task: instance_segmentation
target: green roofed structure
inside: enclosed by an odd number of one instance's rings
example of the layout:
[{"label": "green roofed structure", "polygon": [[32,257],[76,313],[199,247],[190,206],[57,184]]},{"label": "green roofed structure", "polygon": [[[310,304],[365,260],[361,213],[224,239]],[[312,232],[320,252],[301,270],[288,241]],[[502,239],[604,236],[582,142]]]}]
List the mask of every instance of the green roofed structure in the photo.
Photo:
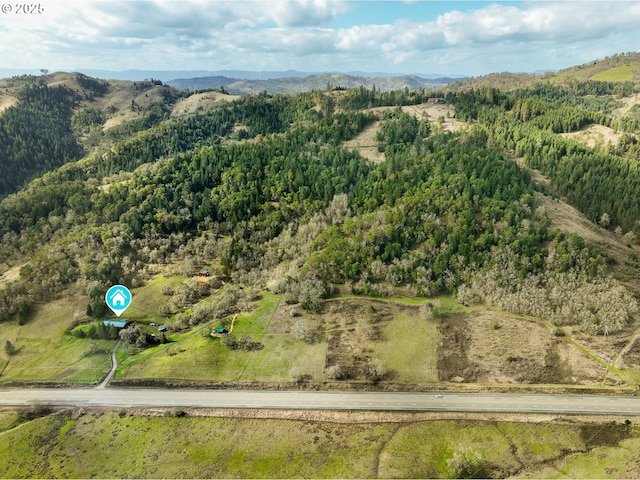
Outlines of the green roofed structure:
[{"label": "green roofed structure", "polygon": [[104,319],[103,324],[107,326],[113,326],[119,329],[125,328],[129,322],[128,320],[124,319],[122,320],[105,320]]},{"label": "green roofed structure", "polygon": [[221,327],[217,327],[212,329],[211,334],[212,337],[221,337],[229,332],[228,331],[226,328]]}]

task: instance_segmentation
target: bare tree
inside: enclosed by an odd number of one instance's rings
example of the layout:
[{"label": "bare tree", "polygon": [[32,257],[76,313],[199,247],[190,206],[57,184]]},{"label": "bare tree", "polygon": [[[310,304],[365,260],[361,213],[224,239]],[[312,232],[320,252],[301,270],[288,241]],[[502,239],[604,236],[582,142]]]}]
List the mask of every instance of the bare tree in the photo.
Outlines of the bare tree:
[{"label": "bare tree", "polygon": [[346,370],[340,365],[336,364],[331,366],[326,369],[325,373],[328,378],[334,380],[340,380],[346,378]]},{"label": "bare tree", "polygon": [[334,196],[330,204],[325,211],[326,217],[332,224],[336,224],[343,223],[345,219],[351,216],[351,212],[348,203],[348,198],[347,194],[342,193]]},{"label": "bare tree", "polygon": [[308,320],[303,318],[297,321],[294,325],[291,332],[294,337],[303,341],[307,343],[314,343],[317,338],[317,334],[315,329],[313,329]]},{"label": "bare tree", "polygon": [[377,337],[377,331],[374,325],[364,319],[359,319],[356,325],[356,332],[366,340],[375,340]]},{"label": "bare tree", "polygon": [[370,359],[365,367],[365,377],[371,382],[376,383],[383,379],[386,374],[386,371],[382,362],[378,359]]}]

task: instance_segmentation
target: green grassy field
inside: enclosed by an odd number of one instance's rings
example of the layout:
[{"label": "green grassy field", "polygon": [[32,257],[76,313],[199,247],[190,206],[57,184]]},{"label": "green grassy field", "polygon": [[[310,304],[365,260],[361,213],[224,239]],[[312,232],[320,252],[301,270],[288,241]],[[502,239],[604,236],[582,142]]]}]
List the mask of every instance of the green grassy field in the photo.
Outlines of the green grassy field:
[{"label": "green grassy field", "polygon": [[[238,315],[235,320],[232,333],[237,337],[248,334],[253,341],[262,343],[263,349],[252,351],[243,351],[231,350],[222,345],[219,338],[204,337],[199,331],[207,325],[198,327],[189,334],[174,342],[150,349],[128,358],[122,358],[121,365],[117,375],[117,379],[146,379],[150,378],[224,382],[237,381],[254,381],[281,382],[290,380],[290,371],[294,366],[309,374],[322,371],[326,346],[321,344],[309,346],[287,334],[264,334],[280,301],[278,297],[265,295],[250,313]],[[218,322],[213,322],[211,326],[217,326]]]},{"label": "green grassy field", "polygon": [[[471,452],[480,458],[487,474],[495,479],[510,476],[557,478],[630,478],[637,469],[637,449],[640,445],[640,433],[637,428],[627,428],[622,422],[585,425],[576,420],[561,422],[527,422],[451,420],[429,420],[343,423],[348,414],[330,421],[225,418],[157,417],[110,414],[98,412],[83,415],[74,421],[64,414],[40,418],[0,432],[0,478],[48,477],[61,478],[350,478],[447,478],[451,476],[449,461],[456,453]],[[5,413],[8,423],[16,419]]]},{"label": "green grassy field", "polygon": [[19,414],[12,412],[0,412],[0,433],[11,429],[16,427],[23,422],[22,418]]},{"label": "green grassy field", "polygon": [[638,453],[640,446],[640,437],[621,441],[617,447],[598,447],[587,453],[579,453],[567,459],[559,464],[557,469],[546,469],[540,472],[542,477],[555,478],[570,478],[574,479],[587,478],[638,478],[640,467],[638,463]]},{"label": "green grassy field", "polygon": [[1,365],[8,361],[1,377],[2,382],[15,381],[47,381],[85,383],[92,383],[101,379],[109,369],[111,364],[109,353],[114,343],[113,341],[83,339],[79,339],[65,333],[67,328],[76,319],[83,318],[85,305],[80,305],[72,298],[63,298],[38,307],[28,322],[24,325],[20,326],[13,322],[0,323],[0,341],[4,345],[7,339],[11,341],[18,351],[9,358],[2,349]]},{"label": "green grassy field", "polygon": [[396,383],[411,383],[418,384],[438,382],[437,363],[437,342],[439,337],[438,324],[437,320],[416,319],[417,313],[416,309],[409,310],[398,307],[393,307],[394,318],[383,331],[381,340],[375,343],[375,352],[374,356],[382,361],[384,366],[390,373],[390,380]]},{"label": "green grassy field", "polygon": [[597,74],[592,76],[590,80],[605,81],[633,81],[633,72],[638,69],[639,64],[636,62],[633,63],[612,68],[606,71]]},{"label": "green grassy field", "polygon": [[[123,356],[119,359],[120,365],[116,378],[120,380],[145,379],[228,382],[238,381],[285,382],[292,380],[290,371],[294,368],[312,381],[325,381],[323,371],[328,346],[326,341],[309,344],[302,342],[289,333],[265,333],[281,301],[278,297],[265,295],[250,313],[237,315],[232,332],[236,337],[247,335],[264,346],[260,350],[252,351],[231,350],[221,344],[220,339],[204,337],[198,331],[199,327],[179,341],[153,348],[129,357]],[[381,333],[381,339],[374,342],[373,357],[381,360],[386,370],[392,372],[388,380],[397,383],[430,383],[438,381],[436,348],[438,337],[438,320],[420,320],[416,327],[416,318],[419,314],[418,306],[413,303],[399,302],[393,309],[393,318]],[[440,307],[448,311],[455,308],[447,304]]]},{"label": "green grassy field", "polygon": [[167,301],[168,297],[162,294],[161,289],[166,285],[173,287],[177,287],[183,282],[187,280],[187,277],[181,276],[169,277],[157,276],[146,283],[143,287],[137,288],[132,290],[132,300],[131,305],[127,310],[125,316],[132,318],[143,318],[151,322],[164,321],[158,314],[159,307]]}]

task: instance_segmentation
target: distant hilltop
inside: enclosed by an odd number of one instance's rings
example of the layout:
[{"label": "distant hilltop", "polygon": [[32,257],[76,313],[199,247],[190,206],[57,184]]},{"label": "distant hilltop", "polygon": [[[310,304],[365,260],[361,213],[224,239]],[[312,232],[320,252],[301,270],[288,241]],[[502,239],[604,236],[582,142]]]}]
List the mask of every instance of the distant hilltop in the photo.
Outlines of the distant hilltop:
[{"label": "distant hilltop", "polygon": [[[449,75],[434,73],[399,73],[354,71],[344,72],[324,72],[320,71],[306,72],[294,70],[272,71],[220,70],[213,71],[207,70],[130,70],[118,71],[78,68],[61,68],[62,71],[79,71],[91,77],[106,79],[138,81],[150,78],[158,79],[166,83],[178,79],[186,79],[212,77],[224,77],[236,80],[268,80],[288,78],[304,78],[312,75],[327,74],[342,74],[354,77],[376,78],[415,76],[425,79],[436,79],[449,78],[458,80],[469,77],[463,74]],[[42,69],[20,69],[0,68],[0,77],[4,78],[28,74],[37,75],[41,74]]]},{"label": "distant hilltop", "polygon": [[325,73],[323,74],[313,74],[303,77],[286,77],[263,80],[257,79],[252,80],[232,78],[223,76],[209,76],[205,77],[176,79],[165,83],[175,88],[186,90],[197,90],[223,87],[225,91],[231,94],[242,94],[266,91],[272,94],[289,93],[297,93],[306,91],[330,88],[356,88],[362,86],[368,88],[375,88],[381,91],[389,91],[407,88],[437,88],[460,79],[456,78],[441,78],[429,79],[415,75],[366,77],[337,73]]},{"label": "distant hilltop", "polygon": [[[467,78],[463,75],[447,76],[436,74],[414,74],[351,72],[346,73],[332,72],[303,72],[294,70],[278,71],[263,71],[257,72],[238,70],[207,71],[203,70],[179,71],[163,71],[141,70],[114,71],[85,69],[76,69],[86,75],[107,80],[119,80],[140,81],[152,78],[172,87],[184,90],[198,90],[223,87],[229,94],[239,94],[256,93],[266,91],[271,94],[288,93],[296,93],[317,89],[324,89],[328,86],[335,88],[356,88],[362,86],[369,88],[375,87],[381,91],[388,91],[409,88],[434,88]],[[0,78],[6,78],[26,74],[41,75],[41,70],[0,69]]]}]

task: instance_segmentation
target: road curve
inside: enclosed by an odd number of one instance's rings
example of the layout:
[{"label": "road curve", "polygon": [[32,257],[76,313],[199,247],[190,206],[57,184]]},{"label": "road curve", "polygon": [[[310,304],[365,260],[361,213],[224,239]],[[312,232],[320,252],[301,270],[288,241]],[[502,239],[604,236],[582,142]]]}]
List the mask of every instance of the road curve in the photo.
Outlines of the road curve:
[{"label": "road curve", "polygon": [[22,406],[36,404],[60,406],[89,407],[185,407],[316,410],[421,411],[525,413],[569,414],[640,415],[640,397],[630,396],[581,395],[528,394],[477,394],[443,393],[441,398],[433,393],[336,392],[276,391],[206,390],[167,389],[124,389],[120,388],[88,389],[0,388],[0,406]]}]

